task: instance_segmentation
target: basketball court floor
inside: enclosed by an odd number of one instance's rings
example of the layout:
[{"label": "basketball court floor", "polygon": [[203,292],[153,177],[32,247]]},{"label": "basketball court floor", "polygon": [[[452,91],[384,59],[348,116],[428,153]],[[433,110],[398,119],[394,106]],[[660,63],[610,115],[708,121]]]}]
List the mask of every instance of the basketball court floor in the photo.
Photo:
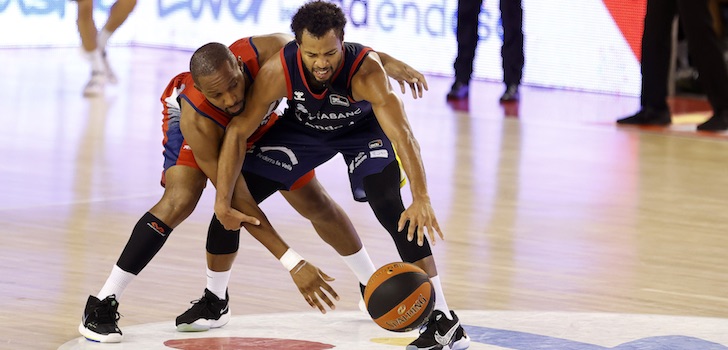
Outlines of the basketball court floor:
[{"label": "basketball court floor", "polygon": [[[431,199],[446,237],[433,248],[449,306],[457,312],[471,337],[471,349],[621,349],[728,349],[728,133],[696,133],[695,126],[711,114],[705,101],[674,98],[675,124],[667,128],[616,127],[614,120],[638,110],[639,98],[523,86],[520,104],[500,105],[497,100],[503,88],[498,83],[474,81],[469,102],[448,103],[444,100],[452,79],[432,76],[424,99],[401,95],[422,150]],[[313,229],[277,194],[261,205],[275,227],[292,247],[337,280],[331,283],[341,297],[336,309],[324,315],[309,308],[280,264],[251,237],[243,235],[230,286],[232,321],[224,328],[202,333],[176,333],[173,319],[201,296],[205,286],[205,237],[215,191],[210,184],[192,217],[175,229],[163,249],[120,298],[120,325],[126,339],[120,344],[95,344],[79,337],[77,329],[87,297],[99,291],[139,218],[159,200],[163,191],[159,184],[162,163],[160,94],[170,78],[187,67],[190,52],[157,49],[112,47],[108,54],[121,81],[99,98],[81,97],[89,70],[76,49],[0,49],[2,115],[0,121],[0,349],[402,349],[417,333],[392,333],[381,329],[358,309],[358,283],[337,255],[317,237]],[[352,200],[343,162],[338,156],[316,170],[322,184],[350,216],[377,266],[398,260],[395,248],[366,205]],[[405,203],[409,203],[409,187],[404,187]]]}]

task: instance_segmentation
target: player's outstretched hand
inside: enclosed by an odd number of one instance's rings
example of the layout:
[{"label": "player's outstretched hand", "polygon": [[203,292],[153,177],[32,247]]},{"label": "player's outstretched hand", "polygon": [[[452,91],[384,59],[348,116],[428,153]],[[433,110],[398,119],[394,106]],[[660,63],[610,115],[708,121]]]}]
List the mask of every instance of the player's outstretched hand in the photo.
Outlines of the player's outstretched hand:
[{"label": "player's outstretched hand", "polygon": [[397,62],[392,62],[386,66],[386,70],[389,76],[397,81],[401,88],[401,92],[405,95],[406,89],[405,84],[409,85],[413,98],[415,99],[423,97],[424,91],[429,89],[424,75],[404,62],[399,61]]},{"label": "player's outstretched hand", "polygon": [[428,201],[415,201],[401,214],[398,226],[398,231],[402,231],[406,223],[409,222],[407,234],[407,240],[412,241],[416,232],[417,238],[417,244],[421,247],[424,243],[424,235],[426,229],[431,244],[435,245],[435,232],[437,232],[440,238],[444,240],[444,236],[440,228],[431,205]]},{"label": "player's outstretched hand", "polygon": [[241,228],[245,222],[254,225],[259,225],[260,221],[256,218],[245,214],[235,209],[230,207],[225,208],[215,205],[215,213],[218,219],[222,224],[226,230],[236,230]]},{"label": "player's outstretched hand", "polygon": [[294,282],[305,299],[311,307],[319,309],[321,313],[326,313],[324,302],[331,310],[335,310],[335,306],[329,295],[338,301],[339,297],[335,290],[327,283],[335,280],[327,275],[314,265],[303,260],[290,272]]}]

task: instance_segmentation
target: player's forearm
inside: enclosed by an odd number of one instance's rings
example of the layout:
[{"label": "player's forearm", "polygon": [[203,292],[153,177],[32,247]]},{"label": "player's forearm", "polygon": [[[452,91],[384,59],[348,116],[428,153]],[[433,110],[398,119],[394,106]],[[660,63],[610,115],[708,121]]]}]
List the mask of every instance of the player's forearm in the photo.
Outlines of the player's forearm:
[{"label": "player's forearm", "polygon": [[241,143],[237,134],[233,132],[228,132],[225,135],[219,156],[217,167],[216,201],[215,202],[216,212],[219,206],[222,210],[231,206],[235,184],[241,171],[245,156],[244,147],[239,146],[246,143]]},{"label": "player's forearm", "polygon": [[256,203],[252,196],[242,175],[241,174],[236,183],[232,203],[233,208],[247,214],[257,218],[261,221],[259,225],[244,225],[244,227],[249,233],[255,239],[259,242],[278,259],[290,248],[287,244],[272,226],[264,213]]},{"label": "player's forearm", "polygon": [[260,219],[260,225],[255,225],[245,224],[244,227],[254,239],[261,243],[276,259],[280,259],[289,248],[287,244],[272,226],[263,212],[256,205],[255,207],[245,206],[238,207],[237,203],[235,203],[238,210],[248,213]]},{"label": "player's forearm", "polygon": [[414,200],[430,200],[427,185],[424,166],[420,153],[419,143],[412,137],[407,137],[403,142],[399,142],[394,145],[402,162],[402,166],[406,174],[410,184],[410,189]]}]

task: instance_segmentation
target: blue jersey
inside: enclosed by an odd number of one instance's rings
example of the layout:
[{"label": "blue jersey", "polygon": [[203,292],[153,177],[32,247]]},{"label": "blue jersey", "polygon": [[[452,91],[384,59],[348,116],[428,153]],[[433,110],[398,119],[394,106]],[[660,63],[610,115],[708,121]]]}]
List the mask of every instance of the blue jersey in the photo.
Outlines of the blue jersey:
[{"label": "blue jersey", "polygon": [[361,66],[363,60],[372,49],[356,43],[344,43],[344,55],[342,63],[332,77],[331,82],[323,92],[317,94],[312,91],[307,82],[299,48],[296,42],[292,41],[284,47],[281,55],[288,82],[287,87],[288,107],[283,117],[295,121],[311,129],[328,132],[340,130],[346,126],[351,126],[363,119],[372,115],[372,108],[370,103],[366,101],[354,101],[351,90],[351,79]]},{"label": "blue jersey", "polygon": [[295,41],[286,45],[281,53],[288,90],[288,107],[281,118],[248,150],[244,164],[244,170],[280,183],[282,189],[291,189],[295,181],[303,175],[340,153],[347,165],[353,197],[359,201],[366,201],[367,197],[363,185],[363,179],[370,175],[379,173],[388,165],[397,160],[391,143],[381,128],[372,110],[371,103],[364,101],[357,102],[352,98],[351,81],[371,49],[358,44],[344,43],[344,57],[341,64],[332,77],[331,83],[320,93],[314,93],[308,85],[298,46]]}]

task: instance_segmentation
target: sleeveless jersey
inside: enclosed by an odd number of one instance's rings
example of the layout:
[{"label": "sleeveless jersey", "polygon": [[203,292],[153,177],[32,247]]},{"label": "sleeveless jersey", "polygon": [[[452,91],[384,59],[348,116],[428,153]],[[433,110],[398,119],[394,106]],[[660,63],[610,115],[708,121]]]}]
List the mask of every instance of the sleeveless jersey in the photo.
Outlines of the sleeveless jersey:
[{"label": "sleeveless jersey", "polygon": [[331,83],[322,93],[317,94],[311,91],[306,80],[305,69],[297,43],[293,41],[287,44],[281,52],[281,57],[286,75],[288,107],[284,113],[284,118],[289,121],[294,121],[312,130],[331,132],[350,126],[367,117],[372,116],[372,108],[370,103],[366,101],[354,101],[351,91],[351,79],[360,67],[363,60],[372,49],[356,43],[344,43],[344,55],[342,64],[332,76]]},{"label": "sleeveless jersey", "polygon": [[[191,149],[184,139],[179,126],[181,114],[180,99],[184,99],[201,115],[212,120],[223,129],[229,124],[232,117],[222,110],[211,104],[200,91],[194,88],[194,83],[190,72],[183,72],[174,77],[167,86],[160,99],[163,106],[163,141],[165,162],[163,168],[161,184],[165,187],[166,181],[164,174],[169,167],[176,165],[182,165],[192,167],[201,170],[195,160]],[[235,56],[242,58],[244,72],[250,81],[256,77],[260,68],[257,50],[249,37],[236,41],[229,47]],[[267,116],[263,120],[258,128],[247,141],[247,147],[249,147],[266,132],[278,120],[278,113],[273,111],[278,105],[279,101],[272,105]],[[311,171],[298,179],[291,189],[297,189],[308,183],[313,177],[315,172]]]},{"label": "sleeveless jersey", "polygon": [[[232,117],[224,111],[211,104],[200,91],[194,88],[194,84],[190,72],[185,72],[176,77],[176,85],[179,89],[179,93],[178,97],[185,100],[201,115],[212,120],[223,128],[228,125]],[[249,81],[253,81],[259,72],[260,67],[257,49],[251,41],[250,37],[237,40],[229,47],[235,57],[242,57],[244,71]],[[276,113],[271,114],[269,113],[258,128],[249,139],[248,144],[249,145],[260,137],[275,121],[278,117]]]}]

